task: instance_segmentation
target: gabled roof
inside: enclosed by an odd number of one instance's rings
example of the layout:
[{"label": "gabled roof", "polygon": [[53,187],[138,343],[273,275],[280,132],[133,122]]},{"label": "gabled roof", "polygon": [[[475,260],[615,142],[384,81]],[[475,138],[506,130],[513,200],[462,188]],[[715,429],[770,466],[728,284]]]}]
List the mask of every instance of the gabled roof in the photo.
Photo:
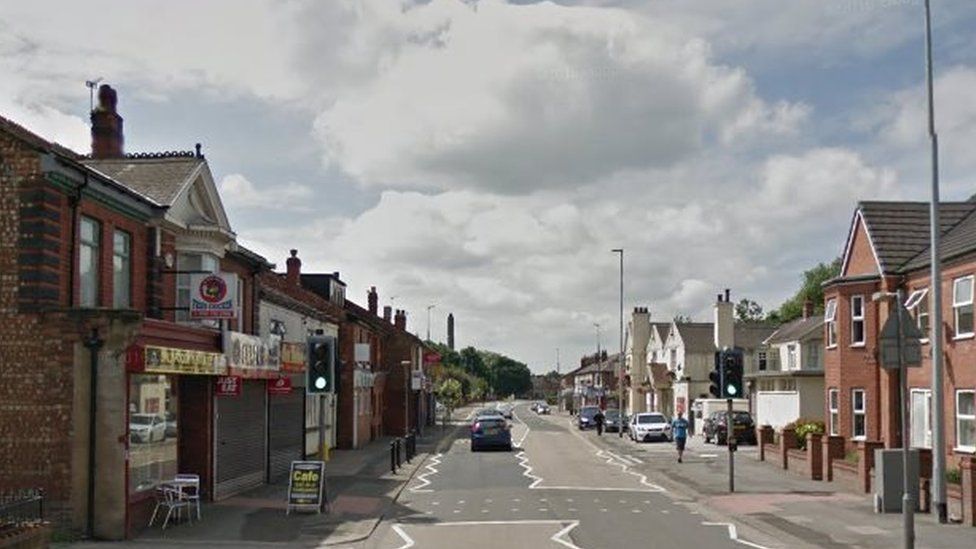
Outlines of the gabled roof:
[{"label": "gabled roof", "polygon": [[[856,228],[856,222],[858,215],[863,219],[865,228],[883,273],[898,273],[911,260],[927,249],[930,241],[929,216],[929,202],[904,202],[866,201],[860,203],[851,228],[851,236]],[[940,223],[944,235],[976,209],[976,202],[945,202],[940,204]],[[845,260],[849,251],[845,249]],[[848,243],[852,240],[849,236]]]},{"label": "gabled roof", "polygon": [[745,322],[737,322],[734,326],[734,342],[735,346],[745,349],[755,349],[761,347],[766,339],[776,331],[777,327],[773,325],[768,324]]},{"label": "gabled roof", "polygon": [[766,339],[765,344],[770,345],[798,341],[807,337],[819,335],[822,340],[822,329],[824,322],[822,315],[814,315],[807,318],[800,318],[792,321],[781,326]]},{"label": "gabled roof", "polygon": [[682,341],[686,352],[712,352],[715,350],[714,339],[714,330],[713,323],[675,323],[678,334]]},{"label": "gabled roof", "polygon": [[[941,241],[941,249],[940,260],[945,261],[976,250],[976,207],[967,216],[945,233]],[[931,252],[931,247],[927,246],[922,251],[902,266],[901,271],[906,272],[930,266]]]},{"label": "gabled roof", "polygon": [[113,159],[86,159],[83,163],[112,178],[121,181],[136,191],[146,195],[164,205],[171,206],[183,189],[188,185],[205,163],[205,159],[190,152],[154,154],[130,155],[123,158]]}]

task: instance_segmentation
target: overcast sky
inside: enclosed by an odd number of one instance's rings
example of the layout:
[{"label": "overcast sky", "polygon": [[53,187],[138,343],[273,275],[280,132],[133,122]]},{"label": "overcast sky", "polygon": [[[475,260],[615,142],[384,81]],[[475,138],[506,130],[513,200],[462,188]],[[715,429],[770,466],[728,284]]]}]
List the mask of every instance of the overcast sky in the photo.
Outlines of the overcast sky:
[{"label": "overcast sky", "polygon": [[[610,248],[625,248],[625,310],[643,304],[657,321],[679,314],[710,321],[713,297],[725,287],[772,310],[796,290],[803,269],[840,255],[857,199],[928,199],[928,156],[925,120],[922,0],[598,0],[571,2],[408,0],[82,2],[33,0],[0,5],[0,114],[81,152],[89,150],[86,79],[101,77],[118,89],[128,152],[204,148],[239,240],[283,268],[288,248],[298,248],[306,271],[340,271],[353,299],[363,304],[368,286],[377,285],[381,303],[408,310],[410,330],[426,333],[426,306],[432,303],[432,338],[444,340],[446,313],[456,316],[458,343],[506,352],[540,372],[553,368],[558,347],[564,372],[596,346],[595,322],[603,325],[603,343],[617,349],[618,263]],[[964,199],[976,192],[971,175],[976,167],[976,1],[935,0],[937,119],[942,147],[944,199]]]}]

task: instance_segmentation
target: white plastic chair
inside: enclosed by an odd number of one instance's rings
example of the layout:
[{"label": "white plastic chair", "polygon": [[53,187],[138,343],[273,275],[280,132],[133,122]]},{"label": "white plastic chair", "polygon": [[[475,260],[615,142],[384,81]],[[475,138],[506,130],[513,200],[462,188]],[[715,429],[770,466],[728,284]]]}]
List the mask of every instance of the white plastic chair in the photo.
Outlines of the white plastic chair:
[{"label": "white plastic chair", "polygon": [[192,474],[184,473],[175,475],[174,481],[178,483],[181,488],[182,497],[195,507],[197,516],[197,520],[201,520],[201,507],[200,476],[197,474]]},{"label": "white plastic chair", "polygon": [[159,510],[162,506],[167,509],[162,528],[165,530],[172,515],[175,509],[178,519],[182,517],[182,510],[186,509],[189,517],[190,509],[190,502],[180,496],[180,491],[169,485],[162,485],[157,487],[155,491],[156,503],[153,513],[149,522],[149,526],[152,526]]}]

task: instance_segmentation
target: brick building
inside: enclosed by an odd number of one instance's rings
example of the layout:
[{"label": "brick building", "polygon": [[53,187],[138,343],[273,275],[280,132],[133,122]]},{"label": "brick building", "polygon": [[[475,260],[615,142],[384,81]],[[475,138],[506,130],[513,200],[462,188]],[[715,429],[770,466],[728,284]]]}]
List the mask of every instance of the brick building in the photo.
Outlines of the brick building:
[{"label": "brick building", "polygon": [[[879,367],[878,334],[892,309],[888,300],[872,301],[873,292],[902,290],[907,307],[925,335],[930,332],[929,315],[934,306],[929,299],[929,220],[927,203],[901,202],[861,202],[854,214],[844,252],[841,275],[825,284],[825,413],[829,434],[843,436],[849,449],[854,441],[879,441],[889,448],[901,446],[899,423],[899,373]],[[931,410],[931,365],[928,340],[923,340],[923,366],[908,370],[911,446],[931,449],[931,416],[941,412],[945,424],[945,448],[932,450],[946,453],[950,466],[960,463],[958,458],[976,453],[976,342],[973,324],[973,276],[976,272],[976,201],[942,203],[941,216],[943,235],[942,309],[944,324],[945,409]]]}]

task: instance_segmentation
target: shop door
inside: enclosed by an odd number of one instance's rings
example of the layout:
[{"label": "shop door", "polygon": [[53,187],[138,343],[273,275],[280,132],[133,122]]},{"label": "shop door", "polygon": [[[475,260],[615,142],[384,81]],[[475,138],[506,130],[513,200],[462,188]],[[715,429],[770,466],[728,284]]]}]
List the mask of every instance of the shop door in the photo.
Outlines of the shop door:
[{"label": "shop door", "polygon": [[262,380],[243,381],[241,394],[236,396],[216,396],[215,411],[216,415],[215,450],[216,472],[215,499],[223,499],[247,489],[263,484],[266,476],[266,435],[267,431],[266,396],[266,382]]},{"label": "shop door", "polygon": [[304,427],[304,396],[302,388],[293,388],[291,394],[269,395],[270,402],[269,413],[269,483],[287,480],[291,462],[303,459]]}]

